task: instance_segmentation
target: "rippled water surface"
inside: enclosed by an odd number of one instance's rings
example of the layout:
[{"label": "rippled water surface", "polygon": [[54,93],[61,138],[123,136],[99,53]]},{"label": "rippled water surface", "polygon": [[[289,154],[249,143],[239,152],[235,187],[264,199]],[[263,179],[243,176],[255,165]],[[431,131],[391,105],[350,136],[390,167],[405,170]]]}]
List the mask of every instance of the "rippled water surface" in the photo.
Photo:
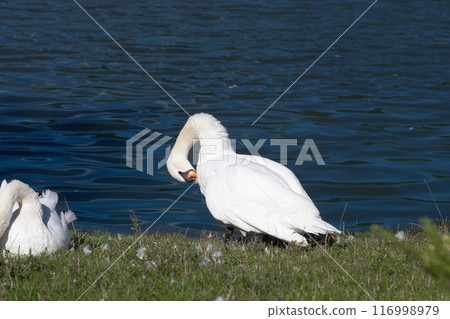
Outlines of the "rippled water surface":
[{"label": "rippled water surface", "polygon": [[[343,222],[347,229],[364,229],[370,222],[394,226],[418,221],[423,216],[440,218],[432,196],[444,216],[450,211],[449,191],[450,187],[449,157],[450,153],[449,68],[450,45],[449,8],[447,1],[380,1],[321,58],[254,126],[250,124],[370,5],[372,1],[132,1],[80,1],[80,4],[191,114],[202,112],[212,113],[227,127],[233,139],[298,139],[299,147],[290,146],[286,165],[297,175],[327,221],[339,227],[344,209]],[[145,228],[155,221],[185,189],[186,185],[174,181],[163,167],[152,176],[126,166],[126,140],[145,128],[173,137],[167,145],[172,143],[188,117],[73,1],[19,1],[0,3],[0,178],[23,180],[37,190],[49,188],[59,191],[62,208],[65,199],[78,216],[77,227],[122,232],[131,230],[133,213]],[[156,223],[162,230],[195,233],[203,229],[218,230],[223,228],[208,212],[199,189],[197,184]],[[313,139],[325,161],[325,167],[310,161],[296,167],[295,162],[304,139]],[[261,155],[280,161],[279,147],[266,142],[261,149]],[[164,158],[164,148],[155,152],[156,161]],[[247,152],[243,144],[238,142],[238,152]]]}]

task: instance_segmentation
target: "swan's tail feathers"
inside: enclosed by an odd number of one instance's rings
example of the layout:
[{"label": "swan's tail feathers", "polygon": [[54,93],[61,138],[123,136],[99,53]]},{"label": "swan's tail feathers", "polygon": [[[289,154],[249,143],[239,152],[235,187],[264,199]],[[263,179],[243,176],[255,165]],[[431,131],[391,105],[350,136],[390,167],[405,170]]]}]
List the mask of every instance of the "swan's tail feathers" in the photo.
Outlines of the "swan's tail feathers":
[{"label": "swan's tail feathers", "polygon": [[51,211],[55,209],[58,202],[58,195],[57,193],[50,190],[45,190],[39,198],[39,199],[41,203],[42,204],[48,207]]},{"label": "swan's tail feathers", "polygon": [[316,235],[329,233],[334,234],[339,234],[342,232],[336,228],[332,225],[328,223],[321,219],[315,219],[314,222],[307,226],[303,231],[309,233]]},{"label": "swan's tail feathers", "polygon": [[66,220],[65,221],[68,225],[78,219],[77,218],[74,212],[70,210],[66,212],[62,212],[60,215],[62,220]]}]

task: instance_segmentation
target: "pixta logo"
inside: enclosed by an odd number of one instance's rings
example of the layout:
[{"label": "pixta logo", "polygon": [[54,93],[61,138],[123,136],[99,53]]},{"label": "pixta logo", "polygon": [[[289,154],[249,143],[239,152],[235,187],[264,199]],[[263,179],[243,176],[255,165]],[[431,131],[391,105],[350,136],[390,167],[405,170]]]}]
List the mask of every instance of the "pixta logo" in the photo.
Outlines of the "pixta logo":
[{"label": "pixta logo", "polygon": [[[126,141],[126,165],[132,168],[135,161],[135,168],[150,175],[154,175],[155,167],[158,169],[162,168],[166,163],[171,151],[171,146],[166,146],[164,150],[164,158],[155,163],[155,151],[172,139],[172,138],[155,131],[148,129],[144,129]],[[313,139],[305,139],[299,151],[299,144],[297,139],[269,139],[270,146],[278,148],[279,154],[278,156],[280,164],[288,165],[288,146],[292,155],[293,150],[297,153],[295,165],[301,165],[305,162],[315,161],[319,165],[326,165],[324,160],[318,148]],[[258,160],[260,157],[260,150],[266,143],[267,139],[260,139],[253,143],[247,139],[238,140],[232,139],[230,141],[233,148],[236,149],[236,143],[238,142],[245,147],[247,152],[243,152],[252,156],[254,160],[261,165],[266,165],[265,160]],[[205,139],[193,146],[192,157],[193,166],[197,164],[199,158],[200,144],[204,147],[213,146],[224,145],[213,139]],[[228,165],[236,165],[238,160],[228,157]],[[240,165],[247,165],[251,162],[250,157],[248,161],[240,162]],[[213,160],[221,160],[219,156]],[[145,160],[147,165],[144,167]]]},{"label": "pixta logo", "polygon": [[[126,166],[133,168],[133,154],[136,153],[136,164],[135,168],[144,173],[144,150],[145,150],[147,162],[146,169],[146,173],[150,175],[154,175],[154,152],[170,140],[171,140],[171,137],[165,135],[158,139],[162,134],[158,132],[153,132],[149,129],[144,129],[126,141]],[[171,148],[172,147],[168,146],[165,149],[165,157],[157,163],[157,169],[159,169],[165,165],[170,154]],[[149,134],[151,134],[145,138],[144,137]]]}]

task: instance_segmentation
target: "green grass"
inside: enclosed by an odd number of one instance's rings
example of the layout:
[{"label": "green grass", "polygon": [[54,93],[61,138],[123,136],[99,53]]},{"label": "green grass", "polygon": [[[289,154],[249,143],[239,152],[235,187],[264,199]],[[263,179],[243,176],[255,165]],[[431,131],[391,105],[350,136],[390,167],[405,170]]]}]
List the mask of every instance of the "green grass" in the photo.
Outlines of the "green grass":
[{"label": "green grass", "polygon": [[[83,237],[76,248],[69,252],[63,251],[51,256],[23,257],[6,256],[0,258],[0,300],[75,300],[83,294],[82,300],[214,300],[220,296],[225,300],[372,300],[330,257],[334,258],[375,300],[449,300],[449,292],[424,270],[419,262],[405,254],[401,247],[372,231],[367,233],[356,233],[354,240],[345,239],[330,247],[319,246],[303,248],[292,246],[285,248],[269,246],[257,241],[245,243],[234,241],[225,245],[222,238],[205,235],[199,238],[191,238],[177,234],[156,234],[143,236],[113,265],[125,249],[137,239],[139,235],[118,235],[107,233],[74,233],[73,237]],[[418,252],[422,253],[428,249],[424,235],[407,233],[405,241]],[[143,246],[146,250],[144,259],[138,258],[136,252]],[[109,270],[84,294],[93,282],[110,266]],[[84,247],[89,247],[91,254],[85,254]],[[103,249],[103,244],[109,244],[108,249]],[[207,257],[211,261],[205,265],[205,261]]]}]

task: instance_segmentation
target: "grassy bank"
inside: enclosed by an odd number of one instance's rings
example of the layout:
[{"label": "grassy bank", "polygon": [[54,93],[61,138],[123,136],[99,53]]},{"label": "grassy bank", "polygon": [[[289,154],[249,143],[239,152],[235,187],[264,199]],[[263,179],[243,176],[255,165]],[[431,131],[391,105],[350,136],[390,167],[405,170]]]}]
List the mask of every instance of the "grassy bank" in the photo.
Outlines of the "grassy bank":
[{"label": "grassy bank", "polygon": [[[81,300],[214,300],[218,299],[231,300],[370,300],[369,294],[376,300],[449,300],[449,293],[414,260],[406,256],[400,247],[379,237],[373,232],[356,233],[353,239],[347,238],[330,247],[313,247],[303,248],[291,246],[284,248],[266,245],[260,242],[232,242],[226,245],[221,238],[206,235],[193,239],[177,234],[155,235],[144,235],[119,259],[124,250],[137,239],[139,235],[121,235],[105,233],[83,234],[79,232],[74,234],[77,239],[77,248],[67,252],[60,252],[52,256],[28,257],[17,258],[12,256],[0,257],[0,300],[74,300],[82,295]],[[419,252],[428,248],[423,236],[406,233],[405,241]],[[106,269],[110,268],[87,292],[83,294]],[[333,260],[337,261],[355,280],[354,282]]]}]

